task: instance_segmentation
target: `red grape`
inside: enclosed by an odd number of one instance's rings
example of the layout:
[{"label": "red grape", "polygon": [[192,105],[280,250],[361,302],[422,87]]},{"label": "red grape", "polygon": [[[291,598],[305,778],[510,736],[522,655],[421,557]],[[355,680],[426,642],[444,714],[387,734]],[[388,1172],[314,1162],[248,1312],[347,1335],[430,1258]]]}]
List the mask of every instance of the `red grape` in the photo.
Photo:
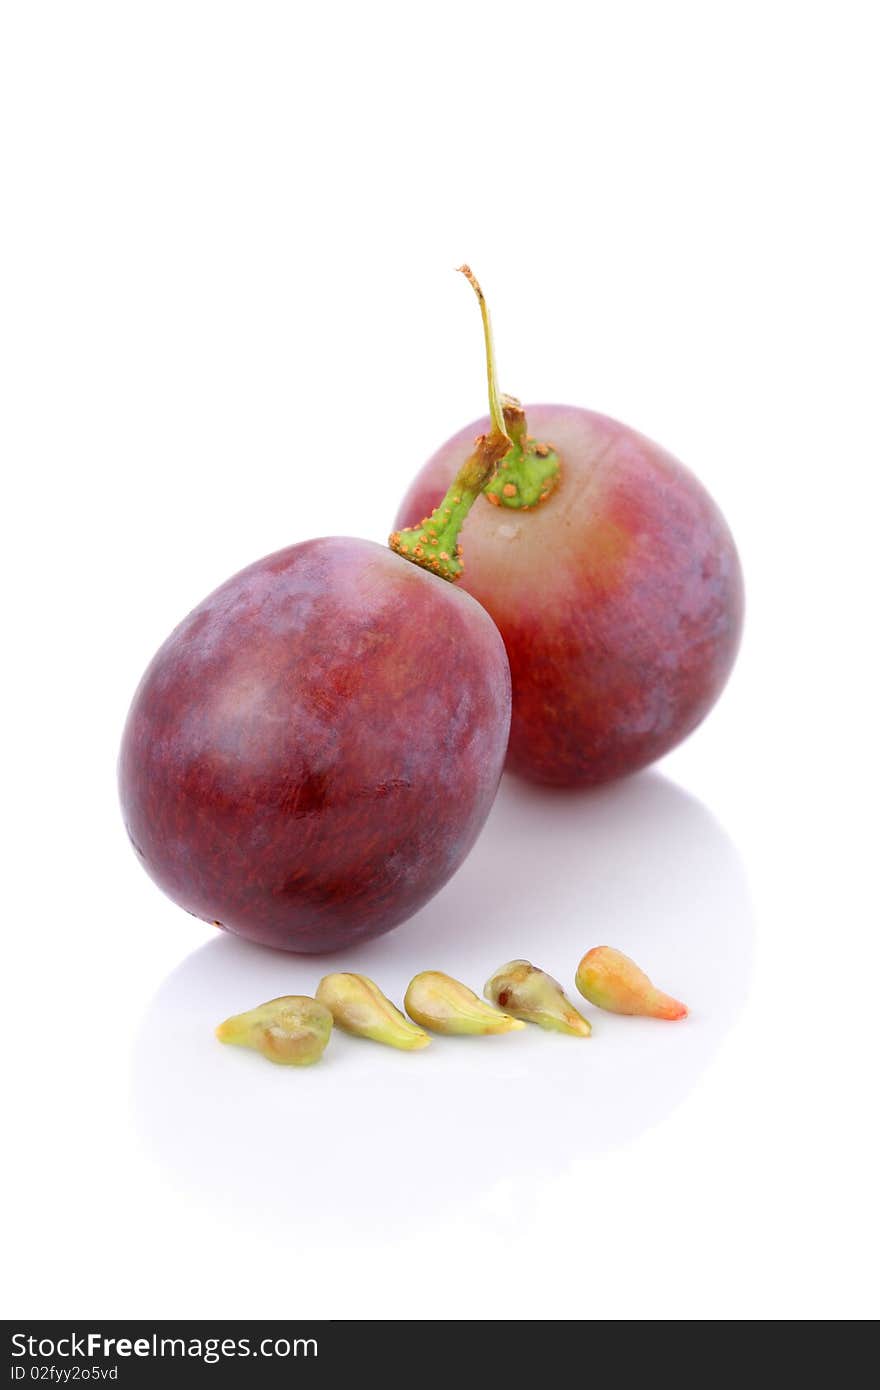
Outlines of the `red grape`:
[{"label": "red grape", "polygon": [[[571,406],[537,405],[525,409],[531,437],[552,447],[528,445],[532,466],[559,459],[559,478],[549,478],[543,501],[541,484],[526,511],[511,477],[503,461],[490,497],[477,502],[460,532],[468,563],[460,582],[492,615],[504,638],[512,673],[513,705],[508,767],[534,780],[559,785],[597,784],[645,766],[675,746],[699,724],[722,691],[737,654],[743,617],[742,575],[732,536],[717,507],[694,476],[666,452],[635,431],[604,416]],[[485,421],[467,426],[443,445],[418,474],[398,512],[396,527],[410,527],[436,507]]]},{"label": "red grape", "polygon": [[308,541],[263,558],[226,582],[189,614],[159,650],[135,694],[124,733],[120,761],[121,798],[128,834],[145,868],[168,895],[194,915],[264,944],[302,952],[323,952],[377,935],[408,918],[448,881],[473,845],[492,804],[502,769],[509,726],[510,678],[502,640],[487,613],[469,596],[369,541],[335,538]]}]

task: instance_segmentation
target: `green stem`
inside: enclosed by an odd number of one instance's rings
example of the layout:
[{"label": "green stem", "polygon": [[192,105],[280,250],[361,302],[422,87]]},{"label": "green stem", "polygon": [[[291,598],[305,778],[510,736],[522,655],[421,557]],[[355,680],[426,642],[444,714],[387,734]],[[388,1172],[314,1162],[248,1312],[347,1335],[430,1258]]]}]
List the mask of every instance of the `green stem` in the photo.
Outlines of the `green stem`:
[{"label": "green stem", "polygon": [[525,411],[518,398],[506,395],[498,396],[494,349],[489,312],[481,287],[468,266],[464,265],[458,268],[471,283],[479,300],[484,328],[491,420],[494,433],[507,435],[510,445],[497,471],[487,481],[484,490],[488,502],[514,509],[528,511],[547,499],[559,481],[560,461],[557,452],[549,445],[537,442],[528,435]]},{"label": "green stem", "polygon": [[490,317],[487,304],[480,285],[469,266],[464,264],[457,268],[468,280],[474,290],[479,302],[483,326],[486,357],[490,415],[493,432],[503,436],[510,442],[506,426],[504,412],[498,390],[494,346]]},{"label": "green stem", "polygon": [[525,412],[517,398],[499,394],[490,316],[483,292],[469,265],[458,267],[472,285],[480,306],[484,335],[491,430],[476,440],[474,450],[462,466],[447,493],[435,511],[416,525],[391,534],[388,544],[396,553],[454,583],[460,576],[464,567],[459,536],[463,523],[481,491],[493,505],[526,511],[546,501],[560,480],[560,458],[552,446],[536,442],[528,433]]},{"label": "green stem", "polygon": [[473,451],[462,466],[438,508],[418,525],[393,533],[388,543],[396,553],[452,582],[458,579],[464,567],[458,539],[461,527],[473,504],[487,485],[491,482],[502,459],[516,446],[506,427],[507,397],[504,405],[498,391],[494,350],[489,313],[481,287],[469,267],[463,265],[460,270],[470,282],[478,298],[483,324],[491,425],[490,433],[477,437]]}]

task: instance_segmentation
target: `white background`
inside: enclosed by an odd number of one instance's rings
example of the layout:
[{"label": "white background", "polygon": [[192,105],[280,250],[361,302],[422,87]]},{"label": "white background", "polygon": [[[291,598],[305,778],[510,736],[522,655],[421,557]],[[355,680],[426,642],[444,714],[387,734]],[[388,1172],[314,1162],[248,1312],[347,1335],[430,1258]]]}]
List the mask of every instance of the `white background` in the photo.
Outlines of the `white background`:
[{"label": "white background", "polygon": [[[878,270],[876,8],[866,3],[317,5],[154,3],[5,4],[0,42],[3,147],[4,849],[3,1047],[11,1084],[5,1147],[7,1315],[675,1318],[861,1318],[876,1315],[878,1014],[877,803]],[[167,902],[140,871],[120,825],[113,763],[128,700],[152,651],[194,602],[243,564],[286,543],[329,532],[383,539],[409,477],[443,438],[485,409],[479,321],[471,294],[452,267],[470,259],[492,303],[503,387],[524,397],[589,404],[639,427],[692,465],[723,507],[741,546],[749,599],[746,639],[733,681],[706,726],[655,771],[594,796],[555,796],[506,781],[482,840],[455,880],[410,925],[341,959],[289,958],[218,937]],[[500,961],[522,952],[562,976],[599,940],[622,946],[694,1010],[678,1027],[600,1016],[589,1044],[529,1031],[404,1054],[337,1037],[319,1068],[294,1074],[213,1042],[214,1022],[275,993],[309,991],[327,966],[365,969],[398,998],[414,969],[439,965],[477,986]]]}]

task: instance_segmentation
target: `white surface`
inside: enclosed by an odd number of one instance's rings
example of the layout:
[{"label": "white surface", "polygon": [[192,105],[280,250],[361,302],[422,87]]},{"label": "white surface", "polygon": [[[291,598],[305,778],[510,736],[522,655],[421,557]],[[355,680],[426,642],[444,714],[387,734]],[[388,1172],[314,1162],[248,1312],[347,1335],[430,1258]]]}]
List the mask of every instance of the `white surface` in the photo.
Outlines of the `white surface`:
[{"label": "white surface", "polygon": [[[5,504],[4,1033],[9,1082],[3,1311],[9,1315],[798,1318],[876,1316],[878,972],[876,867],[878,406],[875,11],[867,4],[457,6],[192,4],[4,6],[0,50]],[[603,940],[629,950],[694,1012],[683,1026],[598,1017],[589,1043],[537,1033],[436,1044],[412,1057],[336,1036],[321,1067],[293,1075],[212,1041],[215,1021],[274,993],[309,989],[326,966],[220,939],[166,902],[139,870],[118,820],[113,763],[125,709],[142,667],[175,621],[229,572],[284,543],[329,531],[382,538],[413,469],[445,435],[484,409],[479,325],[471,295],[451,267],[471,260],[493,304],[503,386],[530,399],[574,400],[625,418],[690,462],[725,509],[741,546],[750,596],[746,641],[732,684],[707,725],[656,771],[595,796],[550,796],[507,781],[481,841],[459,876],[407,927],[332,963],[366,970],[398,997],[415,968],[444,967],[478,987],[499,962],[522,952],[568,980],[582,951]]]}]

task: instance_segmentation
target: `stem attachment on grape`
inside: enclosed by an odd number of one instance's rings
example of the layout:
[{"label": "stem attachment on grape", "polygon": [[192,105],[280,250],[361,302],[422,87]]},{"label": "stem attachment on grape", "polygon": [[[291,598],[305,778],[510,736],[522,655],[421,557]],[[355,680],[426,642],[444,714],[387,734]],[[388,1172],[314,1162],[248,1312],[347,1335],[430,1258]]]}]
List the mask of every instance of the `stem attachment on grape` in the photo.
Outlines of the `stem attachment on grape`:
[{"label": "stem attachment on grape", "polygon": [[417,526],[394,532],[389,538],[389,546],[401,556],[451,582],[456,582],[463,570],[462,550],[458,539],[461,527],[475,500],[492,480],[502,459],[518,447],[508,431],[506,419],[518,422],[507,397],[503,403],[498,391],[491,324],[485,298],[477,280],[468,266],[461,266],[460,270],[470,282],[478,298],[483,323],[491,426],[490,432],[475,439],[473,451],[466,460],[439,506]]},{"label": "stem attachment on grape", "polygon": [[495,475],[485,489],[485,496],[490,503],[526,512],[546,501],[560,481],[560,461],[558,453],[549,445],[537,442],[528,435],[521,444],[515,444],[502,461]]}]

